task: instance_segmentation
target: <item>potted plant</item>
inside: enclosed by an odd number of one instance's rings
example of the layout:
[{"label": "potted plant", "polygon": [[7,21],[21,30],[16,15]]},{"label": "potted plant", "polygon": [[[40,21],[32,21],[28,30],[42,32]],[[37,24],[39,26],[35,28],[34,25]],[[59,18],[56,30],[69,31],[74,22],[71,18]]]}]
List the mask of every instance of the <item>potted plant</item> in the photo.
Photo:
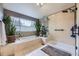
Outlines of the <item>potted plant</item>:
[{"label": "potted plant", "polygon": [[15,25],[14,26],[11,20],[10,16],[4,16],[3,19],[3,21],[5,25],[6,34],[7,38],[7,43],[10,43],[15,42],[16,38],[15,39],[15,34],[16,30]]},{"label": "potted plant", "polygon": [[40,23],[39,19],[37,19],[35,24],[36,32],[36,36],[39,36],[40,35],[41,27],[41,21]]},{"label": "potted plant", "polygon": [[41,29],[41,36],[46,36],[46,31],[47,31],[45,26],[42,26]]}]

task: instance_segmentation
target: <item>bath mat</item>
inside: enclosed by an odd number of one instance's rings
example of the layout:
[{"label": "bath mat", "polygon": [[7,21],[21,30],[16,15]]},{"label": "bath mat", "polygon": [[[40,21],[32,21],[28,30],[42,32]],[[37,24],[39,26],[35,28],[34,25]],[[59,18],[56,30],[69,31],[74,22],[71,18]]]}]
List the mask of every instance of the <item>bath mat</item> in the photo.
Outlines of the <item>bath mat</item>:
[{"label": "bath mat", "polygon": [[45,47],[41,49],[41,50],[50,56],[71,56],[71,54],[67,52],[65,52],[56,48],[53,47],[48,45],[48,46]]}]

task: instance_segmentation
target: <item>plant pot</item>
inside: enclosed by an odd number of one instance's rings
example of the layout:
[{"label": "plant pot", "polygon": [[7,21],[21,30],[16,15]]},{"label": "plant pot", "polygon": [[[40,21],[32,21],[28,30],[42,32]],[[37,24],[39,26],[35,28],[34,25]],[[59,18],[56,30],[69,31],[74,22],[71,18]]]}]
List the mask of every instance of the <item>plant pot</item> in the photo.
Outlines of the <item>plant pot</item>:
[{"label": "plant pot", "polygon": [[40,36],[40,32],[36,32],[36,36]]},{"label": "plant pot", "polygon": [[16,38],[15,35],[11,35],[13,36],[7,36],[7,43],[11,43],[15,42]]}]

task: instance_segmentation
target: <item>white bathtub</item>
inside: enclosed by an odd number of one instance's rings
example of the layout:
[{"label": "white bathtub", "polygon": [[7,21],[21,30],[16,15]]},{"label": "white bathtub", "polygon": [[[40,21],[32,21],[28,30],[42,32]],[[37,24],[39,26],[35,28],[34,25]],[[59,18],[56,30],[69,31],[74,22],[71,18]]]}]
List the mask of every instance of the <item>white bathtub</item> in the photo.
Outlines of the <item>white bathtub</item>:
[{"label": "white bathtub", "polygon": [[39,39],[43,39],[42,40],[45,45],[47,43],[45,42],[47,38],[48,37],[42,37],[32,36],[29,36],[25,37],[21,37],[18,39],[16,39],[15,43],[12,44],[17,44],[30,41]]},{"label": "white bathtub", "polygon": [[18,40],[17,38],[14,44],[16,44],[26,42],[38,39],[38,37],[34,36],[29,36],[25,37],[20,37]]}]

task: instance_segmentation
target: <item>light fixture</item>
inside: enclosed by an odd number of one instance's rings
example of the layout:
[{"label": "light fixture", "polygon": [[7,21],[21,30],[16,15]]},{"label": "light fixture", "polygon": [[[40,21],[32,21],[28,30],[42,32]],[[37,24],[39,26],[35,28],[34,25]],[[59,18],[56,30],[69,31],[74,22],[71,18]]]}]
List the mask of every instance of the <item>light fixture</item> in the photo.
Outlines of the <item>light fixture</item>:
[{"label": "light fixture", "polygon": [[37,6],[41,7],[45,4],[42,3],[37,3]]}]

